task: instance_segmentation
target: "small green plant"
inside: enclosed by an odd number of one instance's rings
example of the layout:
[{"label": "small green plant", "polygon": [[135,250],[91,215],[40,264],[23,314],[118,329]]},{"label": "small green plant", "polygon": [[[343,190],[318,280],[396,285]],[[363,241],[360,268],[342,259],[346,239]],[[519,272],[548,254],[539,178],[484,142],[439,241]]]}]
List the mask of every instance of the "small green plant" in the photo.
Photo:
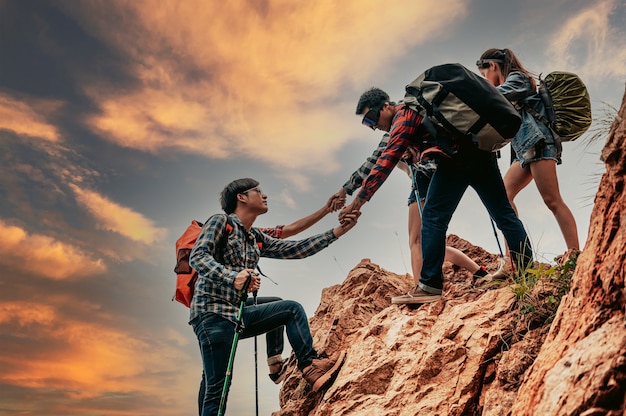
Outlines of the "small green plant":
[{"label": "small green plant", "polygon": [[516,305],[518,312],[518,321],[514,332],[520,337],[529,330],[549,324],[553,321],[562,298],[569,292],[571,284],[571,278],[575,269],[579,251],[567,253],[560,258],[556,258],[557,265],[549,265],[541,263],[534,267],[525,269],[519,268],[520,272],[515,276],[515,281],[511,288],[516,297]]}]

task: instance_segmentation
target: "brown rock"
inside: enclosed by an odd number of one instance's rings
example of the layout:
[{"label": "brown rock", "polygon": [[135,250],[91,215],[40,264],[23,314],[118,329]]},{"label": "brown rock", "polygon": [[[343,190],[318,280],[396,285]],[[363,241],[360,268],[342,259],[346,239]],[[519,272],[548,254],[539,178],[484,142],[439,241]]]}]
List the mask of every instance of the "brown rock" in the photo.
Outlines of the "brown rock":
[{"label": "brown rock", "polygon": [[591,218],[588,241],[579,259],[572,281],[571,292],[563,301],[547,338],[525,381],[520,388],[518,397],[512,409],[514,415],[557,414],[561,415],[602,414],[626,415],[625,397],[626,391],[626,329],[625,314],[626,300],[624,291],[626,247],[626,195],[623,190],[626,170],[626,95],[601,155],[607,169],[600,184]]},{"label": "brown rock", "polygon": [[[472,287],[468,271],[444,265],[445,284],[443,299],[414,309],[390,304],[390,297],[405,293],[412,285],[412,277],[388,272],[367,260],[361,261],[348,275],[343,283],[324,290],[321,303],[310,322],[316,350],[329,353],[344,348],[347,352],[346,361],[332,386],[315,394],[311,393],[297,369],[292,355],[290,372],[280,392],[280,409],[274,416],[387,415],[537,415],[626,416],[626,297],[624,285],[626,274],[626,198],[624,187],[626,168],[626,103],[625,99],[602,154],[607,169],[597,193],[586,247],[577,261],[575,272],[567,271],[568,265],[535,265],[540,271],[536,284],[532,275],[514,282]],[[491,270],[496,269],[497,257],[455,236],[449,236],[448,242]],[[571,290],[554,309],[571,282]]]}]

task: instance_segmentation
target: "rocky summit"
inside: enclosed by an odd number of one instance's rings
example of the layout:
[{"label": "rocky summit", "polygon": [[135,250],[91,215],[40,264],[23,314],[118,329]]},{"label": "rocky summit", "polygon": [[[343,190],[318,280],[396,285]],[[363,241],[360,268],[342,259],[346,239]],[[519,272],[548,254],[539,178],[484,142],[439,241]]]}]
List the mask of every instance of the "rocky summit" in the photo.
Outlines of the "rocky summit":
[{"label": "rocky summit", "polygon": [[[624,186],[626,170],[626,105],[624,101],[612,126],[601,157],[606,167],[596,197],[586,244],[581,254],[570,253],[552,264],[535,264],[528,273],[505,280],[472,284],[471,274],[446,262],[444,266],[445,286],[442,299],[416,307],[391,305],[391,297],[406,293],[412,286],[412,276],[394,274],[365,259],[352,269],[343,283],[324,289],[319,307],[310,321],[316,350],[329,354],[340,349],[348,353],[345,362],[332,386],[313,394],[303,380],[292,355],[288,375],[280,391],[280,408],[273,416],[400,415],[484,416],[521,415],[626,416],[626,297],[624,285],[626,272],[626,199]],[[463,251],[489,270],[497,268],[498,257],[451,234],[447,243]]]}]

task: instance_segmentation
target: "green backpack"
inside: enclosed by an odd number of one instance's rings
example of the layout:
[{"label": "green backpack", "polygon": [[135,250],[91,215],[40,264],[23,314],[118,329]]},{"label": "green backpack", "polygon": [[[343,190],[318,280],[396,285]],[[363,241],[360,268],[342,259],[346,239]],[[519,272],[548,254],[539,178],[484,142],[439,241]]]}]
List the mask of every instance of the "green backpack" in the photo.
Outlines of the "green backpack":
[{"label": "green backpack", "polygon": [[526,105],[525,109],[551,129],[556,138],[563,142],[576,140],[588,129],[592,122],[590,98],[586,86],[576,74],[567,72],[556,71],[550,73],[543,79],[539,78],[538,92],[546,109],[547,118],[542,116]]}]

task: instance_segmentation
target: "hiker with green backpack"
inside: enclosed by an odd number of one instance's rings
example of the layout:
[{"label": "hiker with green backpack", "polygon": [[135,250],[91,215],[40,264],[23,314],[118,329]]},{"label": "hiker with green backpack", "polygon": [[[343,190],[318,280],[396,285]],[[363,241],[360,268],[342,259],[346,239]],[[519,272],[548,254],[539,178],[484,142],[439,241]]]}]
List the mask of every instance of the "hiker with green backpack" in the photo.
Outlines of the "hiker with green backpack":
[{"label": "hiker with green backpack", "polygon": [[[578,251],[580,247],[575,219],[571,211],[561,196],[555,167],[561,163],[562,141],[574,139],[584,132],[591,122],[589,99],[584,85],[581,81],[577,87],[567,86],[560,89],[560,94],[567,94],[571,97],[570,104],[562,103],[567,120],[554,122],[554,114],[549,114],[551,102],[547,103],[537,91],[537,83],[529,71],[525,69],[515,54],[509,49],[498,49],[492,48],[484,52],[476,64],[481,74],[490,82],[510,101],[514,104],[522,119],[521,127],[511,142],[513,162],[503,178],[508,198],[513,209],[518,212],[514,202],[515,198],[533,179],[545,204],[552,212],[562,232],[568,251]],[[560,73],[565,75],[567,80],[578,80],[574,74]],[[576,106],[580,106],[581,116],[567,111],[577,111]],[[560,126],[566,127],[562,131],[558,131]]]},{"label": "hiker with green backpack", "polygon": [[[267,196],[261,191],[258,181],[250,178],[234,180],[226,186],[221,194],[221,204],[225,214],[213,215],[203,226],[189,257],[189,264],[198,274],[190,307],[190,324],[198,338],[203,364],[203,375],[198,401],[201,416],[223,414],[228,394],[232,371],[232,364],[239,334],[243,338],[259,335],[285,325],[287,335],[297,360],[297,366],[314,393],[330,384],[338,372],[345,358],[345,351],[338,351],[324,358],[315,351],[306,313],[299,303],[291,300],[282,300],[257,305],[245,306],[246,294],[258,291],[261,283],[259,275],[254,272],[260,257],[291,259],[304,258],[319,252],[355,226],[359,212],[345,214],[342,223],[333,229],[299,241],[275,239],[263,233],[253,225],[257,217],[268,211]],[[226,244],[220,253],[216,253],[216,247],[225,233],[229,221],[234,229],[227,236]]]},{"label": "hiker with green backpack", "polygon": [[[422,213],[422,265],[419,282],[410,293],[415,303],[427,303],[441,299],[444,286],[444,278],[442,270],[445,254],[446,232],[451,219],[466,189],[470,186],[475,190],[494,221],[503,233],[516,263],[525,266],[532,263],[532,250],[525,230],[508,201],[493,149],[498,148],[499,144],[493,142],[495,125],[503,118],[507,118],[513,113],[510,128],[503,128],[504,139],[512,137],[519,127],[519,118],[510,104],[487,82],[459,65],[454,64],[430,68],[420,80],[440,75],[458,81],[462,88],[457,90],[460,96],[470,87],[478,91],[469,95],[475,96],[484,93],[485,99],[479,99],[474,105],[478,115],[485,123],[470,125],[470,130],[465,134],[459,130],[455,131],[451,128],[440,129],[436,117],[436,112],[426,111],[427,104],[412,105],[407,102],[413,94],[409,84],[403,103],[393,105],[387,93],[378,88],[371,88],[362,94],[357,105],[356,114],[362,117],[362,124],[374,130],[379,129],[390,133],[389,141],[365,180],[357,196],[339,215],[359,209],[370,200],[402,158],[408,146],[414,143],[421,152],[431,149],[439,150],[438,166],[431,180]],[[450,108],[460,108],[454,93],[437,94],[436,99],[449,97],[455,99]],[[491,98],[497,102],[500,108],[489,106]],[[446,113],[454,123],[455,110]],[[441,78],[438,89],[443,90],[446,82]],[[461,109],[470,112],[471,108],[465,104]],[[467,121],[467,117],[463,117],[457,127]],[[481,148],[481,143],[488,143],[485,148]]]}]

